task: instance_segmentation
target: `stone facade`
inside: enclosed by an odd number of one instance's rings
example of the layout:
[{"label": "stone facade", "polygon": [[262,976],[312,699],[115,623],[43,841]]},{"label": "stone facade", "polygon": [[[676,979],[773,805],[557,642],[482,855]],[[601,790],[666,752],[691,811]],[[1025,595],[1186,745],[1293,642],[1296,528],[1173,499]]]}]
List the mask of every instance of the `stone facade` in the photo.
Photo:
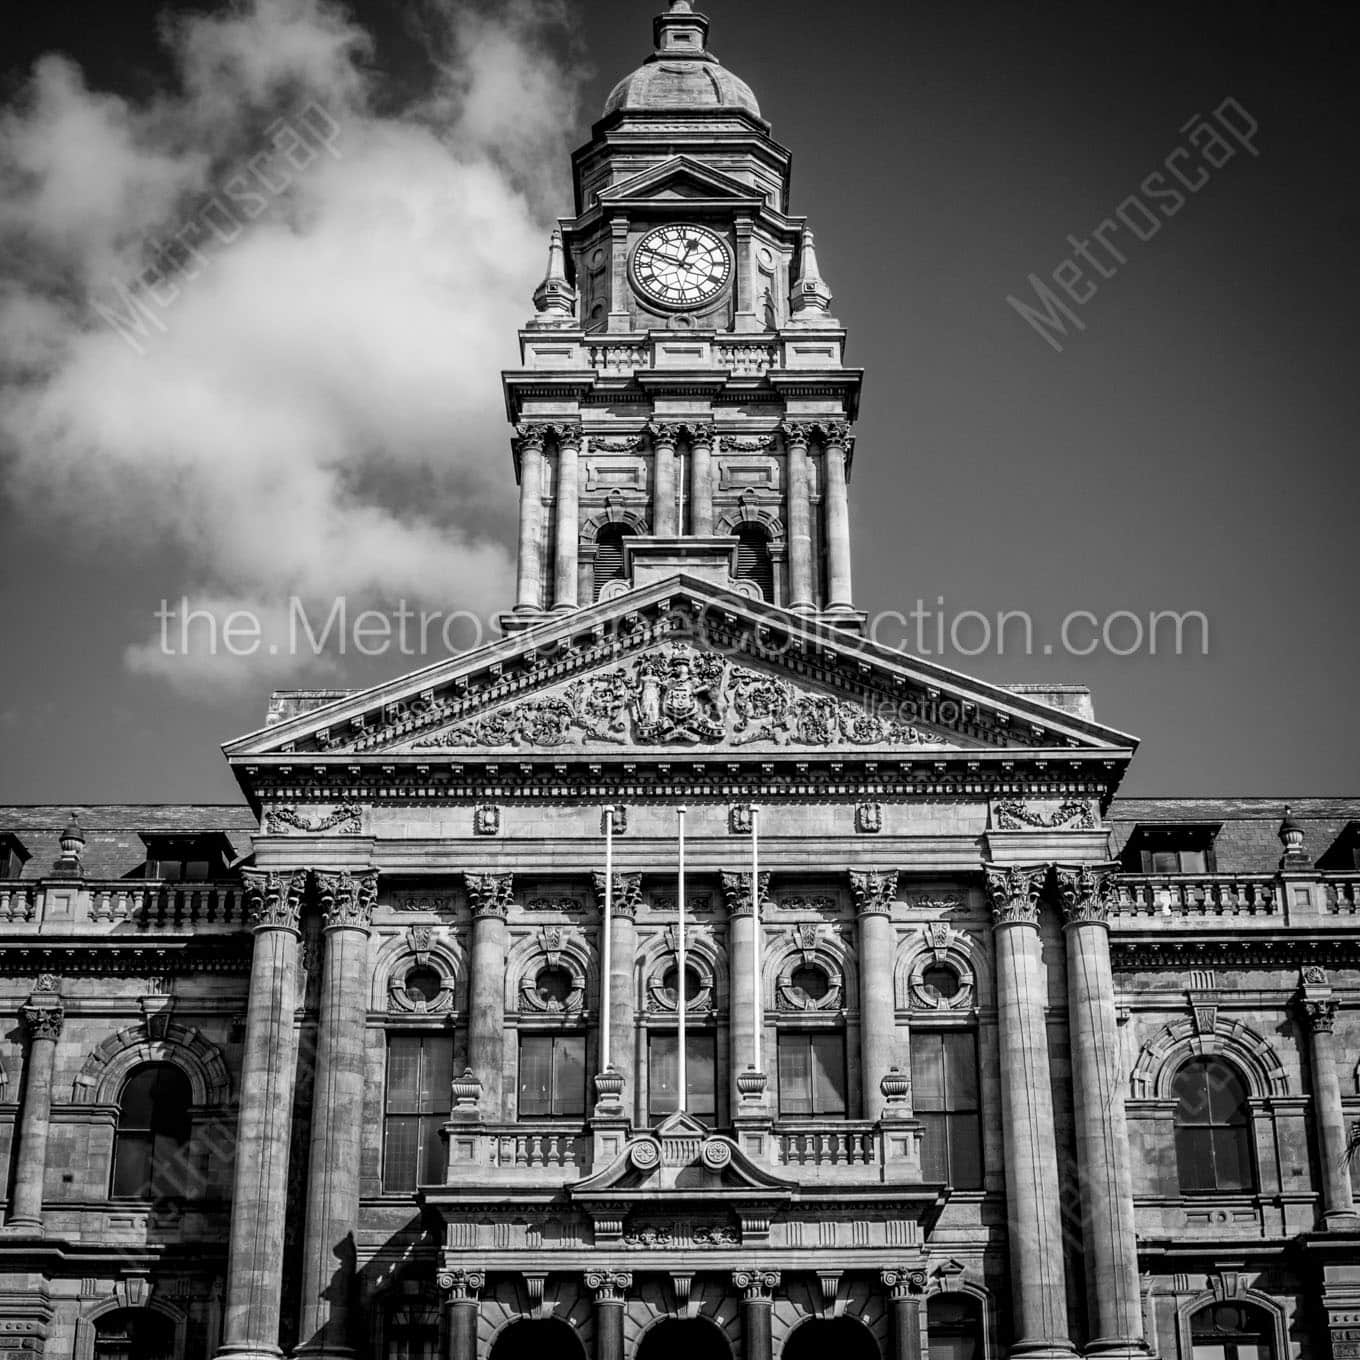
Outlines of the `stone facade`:
[{"label": "stone facade", "polygon": [[[707,54],[707,21],[680,0],[656,22],[657,58],[620,85],[576,164],[580,215],[561,224],[507,390],[521,492],[520,583],[501,641],[370,691],[274,696],[270,724],[226,749],[247,801],[243,808],[0,808],[7,874],[0,886],[0,1152],[8,1169],[0,1244],[0,1350],[79,1360],[301,1356],[510,1360],[549,1348],[598,1360],[670,1360],[672,1353],[803,1360],[829,1348],[896,1360],[1159,1355],[1187,1360],[1354,1360],[1360,1347],[1360,1237],[1349,1153],[1360,1108],[1360,800],[1120,800],[1135,740],[1096,722],[1084,692],[987,685],[865,641],[853,598],[847,492],[859,389],[806,223],[788,215],[788,153],[772,140],[751,91]],[[639,248],[675,255],[680,303],[662,306],[636,275]],[[688,286],[688,259],[698,250],[731,266]],[[691,248],[662,230],[676,220],[708,233]]]}]

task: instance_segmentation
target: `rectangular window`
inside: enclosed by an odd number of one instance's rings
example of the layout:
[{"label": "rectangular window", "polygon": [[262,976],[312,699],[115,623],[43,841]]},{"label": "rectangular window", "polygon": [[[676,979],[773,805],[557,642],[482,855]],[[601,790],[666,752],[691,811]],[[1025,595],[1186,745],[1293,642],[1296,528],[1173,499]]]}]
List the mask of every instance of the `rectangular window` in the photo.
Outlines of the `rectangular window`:
[{"label": "rectangular window", "polygon": [[521,1037],[519,1055],[519,1114],[521,1118],[584,1118],[586,1110],[586,1071],[584,1034],[527,1034]]},{"label": "rectangular window", "polygon": [[426,1035],[396,1035],[389,1037],[384,1124],[383,1188],[389,1193],[413,1191],[421,1183],[430,1183],[444,1175],[443,1152],[439,1131],[448,1118],[452,1102],[453,1036],[433,1033]]},{"label": "rectangular window", "polygon": [[846,1111],[844,1036],[842,1030],[780,1033],[778,1040],[779,1108],[782,1117],[843,1115]]},{"label": "rectangular window", "polygon": [[927,1181],[940,1181],[961,1189],[980,1189],[983,1183],[979,1089],[975,1036],[971,1032],[918,1030],[912,1034],[911,1049],[914,1110],[923,1127],[922,1174]]},{"label": "rectangular window", "polygon": [[[651,1032],[648,1039],[649,1117],[656,1121],[677,1110],[678,1077],[678,1033]],[[715,1037],[712,1033],[686,1033],[686,1059],[687,1112],[700,1118],[716,1118]]]}]

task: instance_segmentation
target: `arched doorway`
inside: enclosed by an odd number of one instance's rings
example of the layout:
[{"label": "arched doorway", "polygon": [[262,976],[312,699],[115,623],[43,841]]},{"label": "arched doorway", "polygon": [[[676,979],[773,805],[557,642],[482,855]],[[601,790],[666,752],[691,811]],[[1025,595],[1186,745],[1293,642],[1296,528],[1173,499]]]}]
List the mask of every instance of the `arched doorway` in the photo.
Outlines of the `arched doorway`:
[{"label": "arched doorway", "polygon": [[574,1329],[563,1320],[551,1319],[520,1319],[507,1326],[496,1338],[491,1351],[490,1360],[542,1360],[549,1355],[555,1360],[585,1360],[584,1350]]},{"label": "arched doorway", "polygon": [[731,1348],[725,1335],[719,1327],[705,1318],[666,1318],[646,1330],[637,1353],[637,1360],[730,1360]]},{"label": "arched doorway", "polygon": [[810,1318],[801,1323],[790,1333],[783,1347],[782,1360],[825,1360],[832,1355],[837,1360],[881,1360],[878,1344],[869,1329],[859,1320],[847,1316],[835,1319]]},{"label": "arched doorway", "polygon": [[148,1309],[126,1308],[103,1314],[95,1322],[94,1360],[175,1360],[175,1327],[170,1318]]}]

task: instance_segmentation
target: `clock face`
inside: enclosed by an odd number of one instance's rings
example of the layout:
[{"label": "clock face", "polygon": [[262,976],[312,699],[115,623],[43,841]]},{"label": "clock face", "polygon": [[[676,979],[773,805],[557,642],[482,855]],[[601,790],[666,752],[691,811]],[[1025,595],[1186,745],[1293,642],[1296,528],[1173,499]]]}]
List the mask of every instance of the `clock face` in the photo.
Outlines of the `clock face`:
[{"label": "clock face", "polygon": [[721,237],[706,228],[690,225],[670,225],[651,231],[636,246],[632,260],[633,280],[639,291],[652,301],[671,308],[691,308],[707,303],[720,294],[729,282],[733,268],[731,255]]}]

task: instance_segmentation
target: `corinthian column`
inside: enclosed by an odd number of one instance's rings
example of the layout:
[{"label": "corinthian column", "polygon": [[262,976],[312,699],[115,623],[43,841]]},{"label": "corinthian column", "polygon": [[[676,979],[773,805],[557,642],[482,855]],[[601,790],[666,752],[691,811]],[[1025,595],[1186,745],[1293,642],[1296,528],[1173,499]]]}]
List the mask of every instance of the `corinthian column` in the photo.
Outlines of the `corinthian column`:
[{"label": "corinthian column", "polygon": [[853,605],[851,537],[848,497],[848,455],[851,446],[846,422],[832,422],[824,428],[824,461],[825,473],[824,496],[829,584],[827,606],[829,610],[851,610]]},{"label": "corinthian column", "polygon": [[648,428],[653,444],[653,531],[657,537],[666,538],[679,536],[676,468],[676,444],[679,430],[673,424],[652,422]]},{"label": "corinthian column", "polygon": [[[636,917],[641,895],[641,875],[615,873],[613,883],[609,987],[610,1006],[609,1045],[610,1063],[624,1079],[620,1100],[630,1119],[635,1118],[635,1002],[634,969],[637,950],[636,937]],[[598,872],[593,876],[597,898],[602,914],[605,894],[605,873]],[[599,958],[604,958],[602,937]]]},{"label": "corinthian column", "polygon": [[773,1293],[781,1284],[781,1272],[772,1270],[755,1268],[734,1270],[732,1274],[733,1286],[742,1292],[743,1342],[743,1360],[772,1360],[772,1319]]},{"label": "corinthian column", "polygon": [[858,916],[861,1037],[862,1118],[875,1121],[881,1117],[886,1102],[879,1083],[894,1063],[895,1011],[893,980],[894,933],[890,913],[897,890],[897,872],[853,871],[850,876]]},{"label": "corinthian column", "polygon": [[359,1208],[359,1167],[363,1128],[364,1040],[370,923],[377,892],[377,871],[352,875],[346,872],[316,875],[322,905],[325,952],[313,1102],[303,1256],[303,1285],[298,1356],[313,1356],[320,1360],[347,1360],[357,1354],[351,1316],[355,1300],[356,1242]]},{"label": "corinthian column", "polygon": [[1309,1065],[1312,1077],[1315,1115],[1323,1177],[1323,1225],[1330,1231],[1355,1231],[1359,1226],[1351,1183],[1347,1133],[1341,1098],[1334,1035],[1334,1022],[1338,1004],[1320,969],[1307,969],[1305,973],[1299,1004],[1299,1011],[1308,1035]]},{"label": "corinthian column", "polygon": [[[758,1085],[753,1085],[748,1073],[755,1065],[757,1015],[763,1015],[763,998],[758,998],[753,971],[757,924],[751,901],[751,872],[722,872],[721,877],[729,914],[729,964],[730,1098],[732,1115],[737,1117],[746,1105],[760,1104],[766,1081],[762,1071]],[[759,893],[763,902],[769,886],[769,873],[760,873]]]},{"label": "corinthian column", "polygon": [[579,487],[579,463],[581,435],[577,428],[568,426],[560,431],[558,443],[558,473],[556,493],[555,578],[554,606],[563,612],[578,607]]},{"label": "corinthian column", "polygon": [[298,1046],[295,1022],[300,917],[307,872],[278,873],[244,869],[245,899],[254,938],[241,1077],[223,1334],[219,1357],[260,1360],[281,1356],[279,1341],[289,1155]]},{"label": "corinthian column", "polygon": [[56,1050],[65,1017],[54,976],[44,975],[18,1013],[29,1037],[22,1106],[19,1115],[19,1143],[13,1195],[7,1228],[12,1231],[37,1234],[42,1232],[42,1212]]},{"label": "corinthian column", "polygon": [[542,608],[543,536],[543,484],[542,473],[543,449],[546,432],[544,426],[527,425],[519,427],[516,446],[519,462],[520,484],[517,597],[515,612],[537,612]]},{"label": "corinthian column", "polygon": [[1066,1357],[1073,1353],[1067,1325],[1064,1247],[1044,1002],[1045,982],[1038,927],[1038,902],[1049,869],[1045,866],[987,867],[987,888],[993,904],[1008,1235],[1013,1297],[1013,1356]]},{"label": "corinthian column", "polygon": [[1112,903],[1114,865],[1055,868],[1065,924],[1070,1038],[1084,1245],[1089,1264],[1086,1276],[1091,1336],[1085,1354],[1133,1358],[1145,1354],[1130,1159],[1119,1056],[1120,1051],[1109,944],[1108,912]]},{"label": "corinthian column", "polygon": [[787,422],[782,426],[787,448],[790,595],[789,608],[807,613],[814,609],[811,485],[811,472],[808,453],[809,429],[806,424]]},{"label": "corinthian column", "polygon": [[469,1064],[482,1085],[482,1109],[493,1123],[506,1118],[504,1107],[505,1091],[503,1075],[505,1066],[504,1044],[506,923],[513,892],[512,874],[467,874],[465,880],[473,916],[470,968],[468,1047]]},{"label": "corinthian column", "polygon": [[712,460],[716,439],[711,425],[703,424],[693,427],[691,434],[691,464],[690,475],[691,533],[695,536],[711,536],[714,531]]}]

